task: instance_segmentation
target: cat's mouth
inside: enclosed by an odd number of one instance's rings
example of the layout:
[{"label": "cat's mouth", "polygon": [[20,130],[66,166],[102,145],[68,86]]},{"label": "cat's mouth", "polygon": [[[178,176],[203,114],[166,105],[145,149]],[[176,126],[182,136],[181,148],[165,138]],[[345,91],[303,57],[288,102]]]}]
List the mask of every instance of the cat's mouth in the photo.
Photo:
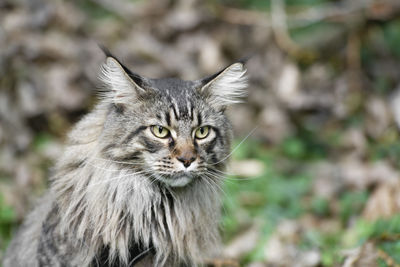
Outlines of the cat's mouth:
[{"label": "cat's mouth", "polygon": [[173,187],[183,187],[189,184],[195,177],[195,175],[191,172],[181,171],[179,171],[167,176],[163,175],[164,176],[159,176],[158,179],[167,185]]}]

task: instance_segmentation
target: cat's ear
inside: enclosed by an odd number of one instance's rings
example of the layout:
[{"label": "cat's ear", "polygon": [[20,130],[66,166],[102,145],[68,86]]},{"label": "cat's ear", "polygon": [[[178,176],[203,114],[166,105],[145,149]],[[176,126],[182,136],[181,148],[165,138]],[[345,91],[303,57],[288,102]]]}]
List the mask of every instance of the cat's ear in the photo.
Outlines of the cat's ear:
[{"label": "cat's ear", "polygon": [[146,83],[146,79],[132,72],[126,67],[122,64],[121,64],[119,60],[113,56],[107,54],[106,62],[102,66],[100,78],[106,85],[107,92],[105,96],[109,100],[116,104],[125,104],[132,103],[132,100],[138,99],[145,95],[146,91],[144,87]]},{"label": "cat's ear", "polygon": [[206,100],[210,105],[219,110],[222,110],[226,108],[226,106],[237,103],[240,103],[242,98],[247,94],[246,90],[247,84],[246,70],[242,62],[237,62],[214,74],[199,81],[201,85],[198,89],[200,93]]}]

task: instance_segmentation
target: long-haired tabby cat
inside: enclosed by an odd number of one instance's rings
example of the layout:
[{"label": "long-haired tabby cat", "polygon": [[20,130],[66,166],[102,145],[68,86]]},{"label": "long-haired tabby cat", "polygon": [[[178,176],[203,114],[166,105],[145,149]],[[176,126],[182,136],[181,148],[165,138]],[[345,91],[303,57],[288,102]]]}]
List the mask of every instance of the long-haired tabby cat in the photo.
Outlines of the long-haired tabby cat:
[{"label": "long-haired tabby cat", "polygon": [[222,174],[230,149],[232,134],[231,126],[224,112],[227,106],[239,101],[245,92],[246,80],[243,62],[234,63],[216,74],[194,81],[186,81],[174,78],[160,79],[147,79],[132,72],[107,52],[107,59],[102,69],[101,78],[107,89],[93,111],[82,119],[70,133],[65,152],[56,166],[50,189],[26,220],[9,247],[3,263],[4,267],[34,266],[198,266],[218,252],[219,241],[218,225],[220,202],[218,191],[222,181]]}]

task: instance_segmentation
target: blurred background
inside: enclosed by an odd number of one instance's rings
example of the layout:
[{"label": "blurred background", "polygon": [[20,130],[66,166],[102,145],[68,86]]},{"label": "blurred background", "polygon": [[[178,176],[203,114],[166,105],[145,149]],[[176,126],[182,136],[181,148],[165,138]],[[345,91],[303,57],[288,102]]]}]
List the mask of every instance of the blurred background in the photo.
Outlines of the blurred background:
[{"label": "blurred background", "polygon": [[37,198],[47,187],[52,165],[62,152],[64,139],[68,131],[96,102],[97,75],[104,56],[96,44],[103,44],[135,72],[148,77],[176,76],[185,79],[196,79],[212,73],[244,56],[253,55],[247,64],[250,83],[248,101],[228,111],[237,136],[229,170],[231,174],[224,185],[224,205],[221,229],[225,246],[224,257],[237,259],[242,266],[400,266],[400,140],[399,136],[400,112],[400,1],[396,0],[205,0],[75,0],[0,0],[0,258],[12,235]]}]

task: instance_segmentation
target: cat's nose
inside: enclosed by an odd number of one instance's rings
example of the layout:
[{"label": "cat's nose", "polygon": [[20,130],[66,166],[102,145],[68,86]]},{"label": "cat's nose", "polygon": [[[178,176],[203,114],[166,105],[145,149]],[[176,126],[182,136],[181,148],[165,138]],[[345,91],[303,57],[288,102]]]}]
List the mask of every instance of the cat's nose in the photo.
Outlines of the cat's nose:
[{"label": "cat's nose", "polygon": [[184,167],[188,168],[191,164],[194,160],[195,162],[196,157],[192,154],[190,155],[185,155],[177,157],[177,161],[178,160],[183,163]]}]

